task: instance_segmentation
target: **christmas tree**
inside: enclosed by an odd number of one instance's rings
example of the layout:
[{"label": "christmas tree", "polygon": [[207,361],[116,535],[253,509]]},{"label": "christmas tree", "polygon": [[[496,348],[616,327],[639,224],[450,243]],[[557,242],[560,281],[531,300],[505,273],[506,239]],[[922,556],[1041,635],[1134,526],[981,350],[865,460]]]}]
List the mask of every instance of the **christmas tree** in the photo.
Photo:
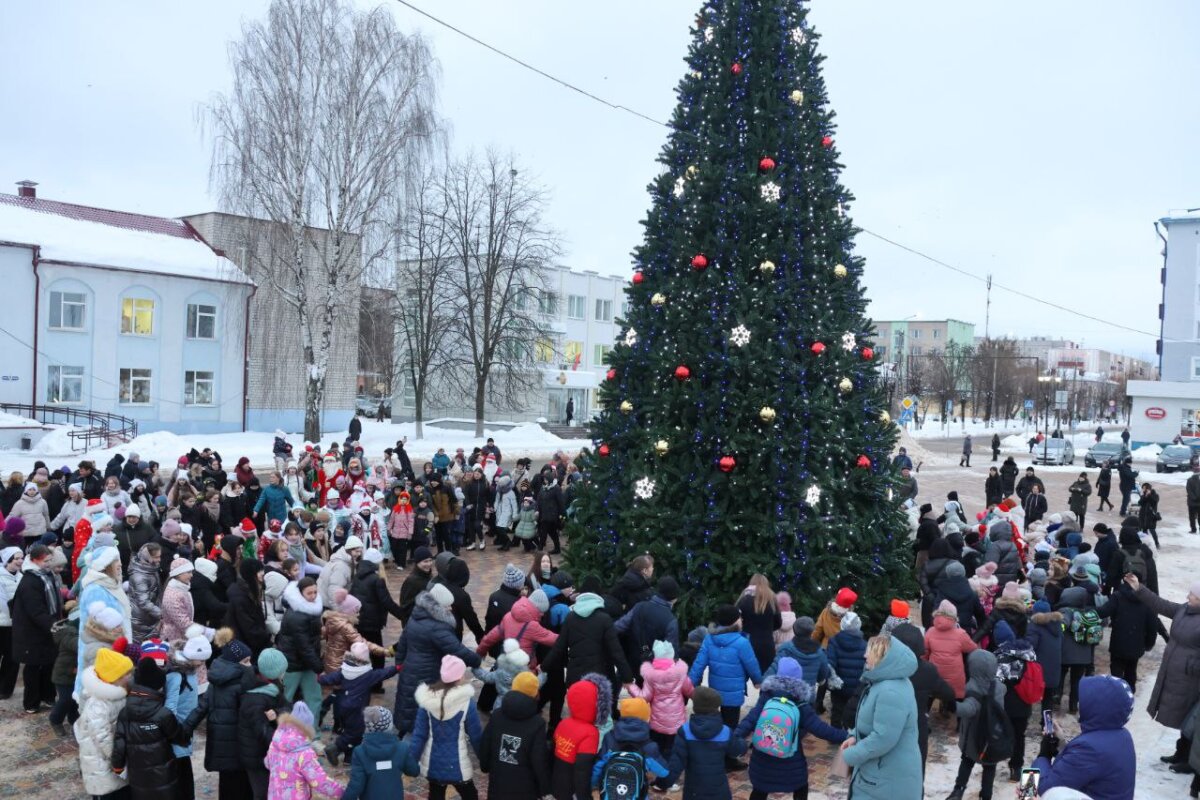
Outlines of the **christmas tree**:
[{"label": "christmas tree", "polygon": [[664,172],[650,185],[652,203],[628,292],[628,307],[600,394],[603,410],[594,422],[589,482],[579,494],[568,557],[577,574],[615,575],[638,553],[653,554],[659,574],[674,574],[686,591],[679,608],[690,623],[699,621],[718,604],[735,600],[754,572],[764,572],[776,588],[790,590],[797,613],[819,611],[841,584],[860,592],[860,612],[882,619],[889,597],[912,594],[907,518],[893,498],[889,457],[896,436],[879,383],[862,288],[862,259],[853,254],[854,227],[847,213],[852,197],[841,185],[833,122],[816,48],[818,40],[800,0],[708,0],[698,16],[667,144],[660,157]]}]

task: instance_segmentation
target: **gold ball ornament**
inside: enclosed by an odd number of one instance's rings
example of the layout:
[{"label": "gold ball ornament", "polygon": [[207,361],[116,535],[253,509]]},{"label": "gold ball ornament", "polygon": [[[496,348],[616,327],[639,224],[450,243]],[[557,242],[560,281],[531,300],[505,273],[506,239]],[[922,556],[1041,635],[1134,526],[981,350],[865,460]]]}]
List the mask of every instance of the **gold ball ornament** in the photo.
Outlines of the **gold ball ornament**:
[{"label": "gold ball ornament", "polygon": [[687,178],[694,178],[698,173],[698,167],[695,165],[689,165],[686,171]]},{"label": "gold ball ornament", "polygon": [[834,268],[833,272],[836,278],[843,279],[848,276],[848,271],[846,267],[842,264],[837,264]]},{"label": "gold ball ornament", "polygon": [[840,381],[838,385],[839,390],[844,394],[850,393],[853,389],[853,382],[847,377],[843,377]]},{"label": "gold ball ornament", "polygon": [[764,260],[759,266],[760,271],[765,275],[772,274],[775,270],[775,264],[769,260]]},{"label": "gold ball ornament", "polygon": [[658,440],[654,446],[656,452],[660,455],[664,455],[668,452],[669,448],[669,443],[665,440]]},{"label": "gold ball ornament", "polygon": [[759,416],[763,422],[769,423],[775,420],[776,416],[776,411],[772,408],[767,406],[760,409]]},{"label": "gold ball ornament", "polygon": [[880,419],[884,424],[890,423],[891,419],[890,413],[885,410],[880,413]]},{"label": "gold ball ornament", "polygon": [[796,89],[791,92],[790,98],[793,103],[797,105],[803,104],[805,97],[804,92],[798,89]]},{"label": "gold ball ornament", "polygon": [[621,412],[627,414],[632,412],[633,408],[633,405],[630,401],[626,400],[621,403],[619,408]]},{"label": "gold ball ornament", "polygon": [[666,300],[665,295],[661,293],[656,293],[652,296],[651,301],[652,305],[659,307],[665,304]]}]

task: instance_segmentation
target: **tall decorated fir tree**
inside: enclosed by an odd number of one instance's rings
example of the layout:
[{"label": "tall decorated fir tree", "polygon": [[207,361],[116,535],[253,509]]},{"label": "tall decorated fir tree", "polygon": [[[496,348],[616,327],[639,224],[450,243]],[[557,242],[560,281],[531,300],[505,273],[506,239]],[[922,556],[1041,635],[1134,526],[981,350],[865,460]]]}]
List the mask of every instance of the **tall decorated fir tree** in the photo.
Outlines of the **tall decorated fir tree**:
[{"label": "tall decorated fir tree", "polygon": [[590,482],[581,490],[568,558],[577,573],[616,575],[635,554],[652,553],[659,573],[675,574],[686,592],[680,608],[692,623],[721,602],[732,602],[756,570],[792,593],[798,611],[815,612],[844,583],[860,593],[860,610],[882,618],[888,598],[910,589],[908,522],[893,496],[889,457],[896,437],[876,371],[861,284],[862,260],[853,254],[854,227],[847,213],[852,196],[840,184],[834,129],[814,33],[801,0],[707,0],[697,19],[659,176],[650,187],[652,202],[627,295],[629,304],[601,391],[602,411],[594,423]]}]

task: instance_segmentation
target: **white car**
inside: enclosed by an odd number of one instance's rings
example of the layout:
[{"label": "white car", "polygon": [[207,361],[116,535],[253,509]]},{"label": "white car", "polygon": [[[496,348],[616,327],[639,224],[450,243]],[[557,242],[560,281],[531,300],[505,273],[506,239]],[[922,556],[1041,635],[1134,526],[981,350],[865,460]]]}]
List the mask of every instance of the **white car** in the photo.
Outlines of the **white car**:
[{"label": "white car", "polygon": [[1069,465],[1074,463],[1074,449],[1072,443],[1065,439],[1050,438],[1035,446],[1033,454],[1033,460],[1035,464],[1054,465]]}]

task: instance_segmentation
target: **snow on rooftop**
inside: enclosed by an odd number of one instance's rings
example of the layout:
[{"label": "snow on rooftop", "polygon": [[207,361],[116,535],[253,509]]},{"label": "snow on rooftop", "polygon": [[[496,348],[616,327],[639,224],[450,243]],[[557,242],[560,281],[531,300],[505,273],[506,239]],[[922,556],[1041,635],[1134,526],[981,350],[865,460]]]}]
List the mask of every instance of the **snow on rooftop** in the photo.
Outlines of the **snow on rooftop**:
[{"label": "snow on rooftop", "polygon": [[[40,246],[42,260],[73,262],[204,280],[217,280],[251,285],[252,281],[228,259],[220,255],[195,235],[172,235],[150,230],[141,230],[73,217],[38,208],[39,201],[28,202],[10,195],[0,195],[0,240]],[[145,218],[165,222],[164,218]]]}]

